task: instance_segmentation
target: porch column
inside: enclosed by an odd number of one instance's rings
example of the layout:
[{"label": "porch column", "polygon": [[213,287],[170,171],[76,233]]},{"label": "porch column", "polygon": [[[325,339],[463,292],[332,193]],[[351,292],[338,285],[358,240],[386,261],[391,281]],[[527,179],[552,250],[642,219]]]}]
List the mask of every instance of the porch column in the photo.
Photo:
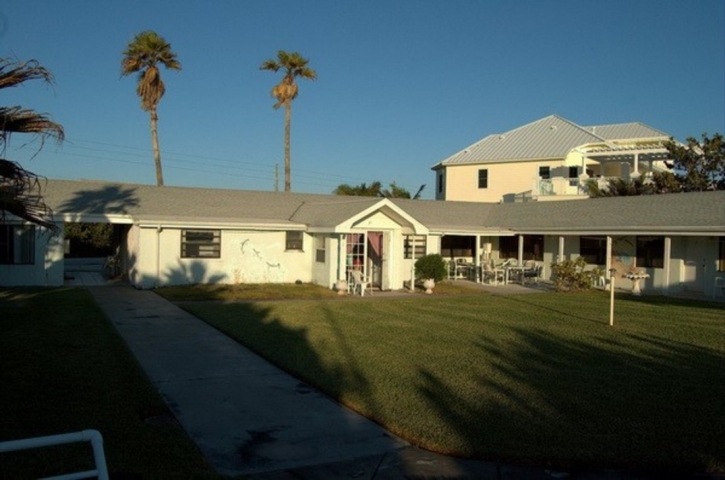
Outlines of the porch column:
[{"label": "porch column", "polygon": [[634,164],[633,168],[634,168],[633,176],[639,176],[639,170],[638,166],[639,160],[639,153],[635,153],[634,156]]},{"label": "porch column", "polygon": [[415,260],[416,242],[416,237],[415,232],[411,236],[411,268],[410,275],[411,273],[410,287],[410,291],[413,292],[415,291],[415,266],[416,258]]},{"label": "porch column", "polygon": [[558,250],[557,259],[556,263],[561,263],[564,259],[565,236],[559,236],[558,241]]},{"label": "porch column", "polygon": [[611,273],[610,269],[612,268],[612,243],[613,245],[612,237],[608,235],[606,238],[606,258],[605,273],[605,277],[608,281],[605,287],[606,290],[609,290],[611,285]]},{"label": "porch column", "polygon": [[524,239],[524,235],[518,235],[518,262],[520,266],[523,262]]},{"label": "porch column", "polygon": [[478,274],[481,265],[481,258],[480,260],[481,252],[480,243],[482,238],[479,234],[475,236],[474,259],[474,279],[477,283],[479,279]]},{"label": "porch column", "polygon": [[662,291],[664,295],[667,295],[670,283],[670,275],[671,253],[671,236],[665,236],[664,241],[664,251],[663,266],[664,274]]},{"label": "porch column", "polygon": [[343,241],[346,237],[345,234],[340,234],[338,240],[338,244],[337,273],[337,277],[336,281],[344,279],[347,280],[344,270],[346,260],[346,256],[343,250],[345,246]]}]

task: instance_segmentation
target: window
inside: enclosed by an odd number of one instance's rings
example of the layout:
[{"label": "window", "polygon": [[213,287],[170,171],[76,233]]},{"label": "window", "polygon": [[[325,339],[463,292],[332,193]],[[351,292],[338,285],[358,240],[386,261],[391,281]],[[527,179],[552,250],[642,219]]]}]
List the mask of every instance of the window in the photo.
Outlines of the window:
[{"label": "window", "polygon": [[443,173],[439,173],[437,179],[437,188],[439,193],[442,193],[443,191]]},{"label": "window", "polygon": [[719,237],[718,242],[718,253],[719,251],[717,266],[717,272],[725,272],[725,237]]},{"label": "window", "polygon": [[528,260],[543,261],[544,239],[543,235],[524,235],[523,239],[524,241],[523,260]]},{"label": "window", "polygon": [[478,187],[479,189],[483,189],[488,188],[488,170],[486,169],[480,169],[478,172]]},{"label": "window", "polygon": [[[426,254],[427,240],[427,236],[423,235],[404,235],[404,259],[418,259]],[[413,246],[415,247],[415,251],[413,253]]]},{"label": "window", "polygon": [[[543,261],[544,236],[540,235],[523,235],[523,260],[530,260]],[[510,237],[499,237],[499,258],[503,259],[512,258],[518,259],[518,254],[519,236],[514,236]]]},{"label": "window", "polygon": [[35,264],[35,227],[31,225],[0,225],[0,264]]},{"label": "window", "polygon": [[636,244],[636,266],[640,268],[663,268],[664,264],[664,237],[646,236],[638,236]]},{"label": "window", "polygon": [[319,263],[325,263],[325,247],[326,241],[325,236],[321,235],[315,236],[315,240],[316,262]]},{"label": "window", "polygon": [[518,258],[518,236],[508,236],[504,237],[499,237],[499,259]]},{"label": "window", "polygon": [[579,181],[578,177],[579,173],[578,167],[574,166],[570,166],[569,169],[569,185],[572,186],[577,186]]},{"label": "window", "polygon": [[550,179],[550,167],[548,166],[540,166],[539,169],[539,178],[542,179]]},{"label": "window", "polygon": [[220,258],[221,254],[221,230],[182,230],[181,243],[181,258]]},{"label": "window", "polygon": [[580,256],[583,257],[588,264],[601,265],[606,265],[606,237],[602,236],[582,236],[580,239]]},{"label": "window", "polygon": [[466,236],[446,235],[441,238],[441,255],[444,257],[473,257],[475,248],[475,236]]},{"label": "window", "polygon": [[303,250],[303,232],[299,231],[287,231],[286,234],[285,246],[286,250]]}]

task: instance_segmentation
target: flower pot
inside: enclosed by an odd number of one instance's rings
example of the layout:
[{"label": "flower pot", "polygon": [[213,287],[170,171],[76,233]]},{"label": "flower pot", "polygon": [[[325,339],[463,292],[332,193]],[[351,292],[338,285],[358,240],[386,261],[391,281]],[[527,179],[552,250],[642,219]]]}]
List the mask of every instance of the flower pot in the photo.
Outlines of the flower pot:
[{"label": "flower pot", "polygon": [[423,281],[423,286],[425,289],[425,293],[428,294],[432,294],[432,290],[435,286],[435,282],[434,279],[430,278]]},{"label": "flower pot", "polygon": [[338,295],[343,295],[347,293],[347,281],[345,280],[338,280],[338,281],[335,286],[335,287],[337,291]]}]

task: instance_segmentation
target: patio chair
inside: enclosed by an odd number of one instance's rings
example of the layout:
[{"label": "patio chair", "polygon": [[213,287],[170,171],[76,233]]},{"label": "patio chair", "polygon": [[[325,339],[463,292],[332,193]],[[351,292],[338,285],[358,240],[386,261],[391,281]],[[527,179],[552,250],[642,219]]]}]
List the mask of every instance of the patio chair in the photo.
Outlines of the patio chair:
[{"label": "patio chair", "polygon": [[714,282],[713,295],[713,299],[715,299],[718,294],[725,295],[725,277],[716,277]]},{"label": "patio chair", "polygon": [[531,283],[538,284],[541,275],[542,269],[542,265],[536,265],[536,263],[526,265],[522,273],[522,283]]},{"label": "patio chair", "polygon": [[494,269],[489,261],[483,264],[482,269],[483,276],[482,277],[482,282],[497,285],[505,282],[505,271],[502,269]]},{"label": "patio chair", "polygon": [[372,296],[372,287],[370,281],[363,277],[362,271],[358,270],[350,270],[350,276],[352,280],[352,291],[354,295],[359,292],[360,296],[364,296],[366,291],[368,288]]}]

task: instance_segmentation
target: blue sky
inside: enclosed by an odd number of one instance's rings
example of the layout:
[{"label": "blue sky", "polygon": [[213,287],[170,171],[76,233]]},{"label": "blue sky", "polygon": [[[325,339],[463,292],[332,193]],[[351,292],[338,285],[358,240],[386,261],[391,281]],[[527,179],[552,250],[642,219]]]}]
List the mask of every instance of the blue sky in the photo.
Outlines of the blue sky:
[{"label": "blue sky", "polygon": [[426,183],[425,199],[433,196],[434,176],[429,167],[489,134],[499,133],[555,113],[581,125],[640,121],[680,139],[725,131],[725,3],[721,0],[686,0],[434,1],[421,0],[315,1],[97,1],[5,0],[0,7],[0,56],[38,60],[55,74],[54,87],[35,82],[3,92],[2,105],[17,105],[48,113],[66,128],[64,144],[47,143],[41,151],[32,139],[14,136],[3,155],[48,178],[92,179],[155,184],[148,115],[140,109],[135,77],[120,78],[121,53],[137,32],[153,29],[170,42],[184,69],[180,72],[161,72],[168,90],[159,107],[159,133],[166,185],[273,190],[275,165],[279,165],[279,189],[283,188],[283,111],[275,111],[269,91],[281,76],[258,68],[279,50],[299,51],[319,74],[317,82],[301,81],[292,116],[292,191],[330,193],[339,183],[394,182],[412,191]]}]

